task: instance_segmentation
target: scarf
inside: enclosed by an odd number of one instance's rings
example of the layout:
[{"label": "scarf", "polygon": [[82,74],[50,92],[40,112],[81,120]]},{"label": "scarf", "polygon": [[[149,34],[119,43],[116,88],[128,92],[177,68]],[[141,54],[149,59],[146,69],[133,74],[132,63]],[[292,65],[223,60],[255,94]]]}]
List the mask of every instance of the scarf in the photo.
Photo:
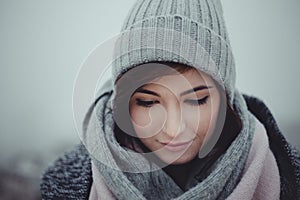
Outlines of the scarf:
[{"label": "scarf", "polygon": [[255,199],[254,200],[268,199],[277,200],[280,198],[280,176],[278,167],[274,155],[269,147],[268,138],[266,131],[263,125],[256,119],[256,127],[252,145],[249,154],[244,170],[243,175],[241,180],[227,200],[234,200],[238,199],[249,200]]},{"label": "scarf", "polygon": [[[275,200],[279,199],[280,195],[280,179],[279,170],[274,156],[272,152],[269,147],[267,134],[265,129],[263,125],[256,119],[256,127],[254,135],[253,141],[245,167],[243,171],[243,175],[240,181],[234,190],[229,196],[226,200],[234,200],[239,199],[248,200],[255,199],[259,200],[262,199],[271,199]],[[105,199],[108,200],[115,200],[114,196],[107,186],[106,186],[104,181],[96,166],[92,162],[92,170],[93,182],[90,193],[89,200]]]},{"label": "scarf", "polygon": [[245,102],[241,94],[237,90],[235,93],[234,106],[237,113],[242,121],[243,126],[239,134],[226,151],[216,162],[210,173],[207,177],[192,188],[185,192],[161,169],[153,163],[149,162],[145,157],[138,153],[120,146],[114,136],[113,129],[114,123],[112,115],[112,90],[109,90],[101,95],[96,102],[96,105],[91,107],[86,116],[84,124],[82,140],[88,150],[94,166],[99,172],[105,184],[117,199],[177,199],[206,199],[210,200],[221,199],[226,199],[234,190],[241,179],[251,146],[255,127],[255,123],[254,118],[248,110]]}]

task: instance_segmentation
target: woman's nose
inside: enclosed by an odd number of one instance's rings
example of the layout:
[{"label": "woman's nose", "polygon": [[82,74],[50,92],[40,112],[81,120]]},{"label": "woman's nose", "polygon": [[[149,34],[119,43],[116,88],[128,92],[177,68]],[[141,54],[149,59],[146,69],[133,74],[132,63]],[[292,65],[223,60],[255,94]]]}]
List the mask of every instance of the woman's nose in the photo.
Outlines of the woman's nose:
[{"label": "woman's nose", "polygon": [[163,127],[163,132],[169,136],[173,138],[184,131],[185,127],[185,125],[181,110],[181,109],[179,104],[175,105],[169,106],[166,108],[166,118]]}]

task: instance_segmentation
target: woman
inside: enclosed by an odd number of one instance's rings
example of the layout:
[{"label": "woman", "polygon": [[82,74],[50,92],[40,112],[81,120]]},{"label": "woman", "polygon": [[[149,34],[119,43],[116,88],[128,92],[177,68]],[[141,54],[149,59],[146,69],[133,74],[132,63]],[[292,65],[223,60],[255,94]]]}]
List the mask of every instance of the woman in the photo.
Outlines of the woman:
[{"label": "woman", "polygon": [[224,199],[298,199],[300,195],[300,175],[299,152],[289,145],[279,130],[273,117],[265,105],[254,97],[242,96],[235,86],[235,66],[227,33],[224,23],[220,1],[192,0],[187,1],[179,0],[144,0],[136,2],[125,21],[122,31],[115,45],[112,80],[101,89],[99,97],[93,103],[85,118],[82,144],[58,160],[44,173],[41,185],[43,199]]}]

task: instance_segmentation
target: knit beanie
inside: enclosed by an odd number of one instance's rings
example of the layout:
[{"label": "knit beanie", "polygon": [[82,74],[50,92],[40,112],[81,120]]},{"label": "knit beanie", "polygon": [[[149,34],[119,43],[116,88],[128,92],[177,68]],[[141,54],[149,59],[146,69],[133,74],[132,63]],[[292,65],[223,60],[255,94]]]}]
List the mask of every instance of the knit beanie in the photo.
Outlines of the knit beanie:
[{"label": "knit beanie", "polygon": [[235,78],[235,65],[223,16],[222,6],[220,0],[137,0],[126,18],[120,35],[116,42],[114,52],[112,67],[113,74],[112,79],[114,83],[123,73],[138,65],[151,62],[173,62],[194,67],[206,73],[219,82],[224,88],[232,104],[234,98]]}]

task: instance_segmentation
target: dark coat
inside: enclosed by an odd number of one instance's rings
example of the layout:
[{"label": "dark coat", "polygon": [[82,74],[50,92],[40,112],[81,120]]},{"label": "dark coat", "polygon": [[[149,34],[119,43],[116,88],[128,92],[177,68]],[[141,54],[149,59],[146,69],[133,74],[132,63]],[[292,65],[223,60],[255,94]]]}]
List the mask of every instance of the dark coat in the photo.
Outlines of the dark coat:
[{"label": "dark coat", "polygon": [[[78,145],[71,151],[66,153],[52,164],[44,173],[41,180],[41,191],[43,199],[88,199],[92,182],[91,161],[87,151],[83,145]],[[259,121],[265,126],[269,138],[270,148],[274,155],[277,162],[280,174],[280,185],[281,183],[280,199],[285,200],[295,200],[300,199],[300,155],[298,151],[288,143],[278,127],[275,120],[270,111],[263,102],[256,98],[244,95],[249,111],[254,114]]]}]

